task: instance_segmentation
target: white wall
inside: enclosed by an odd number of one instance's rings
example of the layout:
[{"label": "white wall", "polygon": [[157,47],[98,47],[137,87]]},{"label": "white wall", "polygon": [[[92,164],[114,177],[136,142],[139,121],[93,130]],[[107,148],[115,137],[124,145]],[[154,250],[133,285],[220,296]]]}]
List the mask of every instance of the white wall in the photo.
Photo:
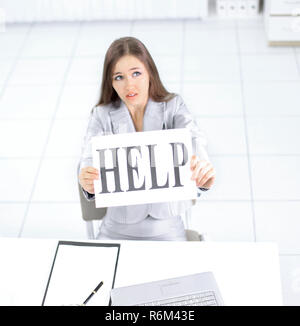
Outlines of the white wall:
[{"label": "white wall", "polygon": [[208,0],[115,0],[28,0],[24,1],[16,0],[0,0],[0,8],[4,9],[6,17],[6,22],[10,23],[15,22],[25,22],[72,21],[85,20],[83,21],[102,20],[129,19],[188,18],[200,18],[207,15]]}]

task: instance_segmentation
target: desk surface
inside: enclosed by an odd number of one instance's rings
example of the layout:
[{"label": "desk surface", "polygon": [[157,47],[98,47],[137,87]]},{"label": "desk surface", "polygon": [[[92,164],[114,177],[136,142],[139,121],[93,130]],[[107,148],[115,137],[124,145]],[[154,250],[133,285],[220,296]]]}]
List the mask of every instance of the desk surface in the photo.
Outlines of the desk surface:
[{"label": "desk surface", "polygon": [[[115,287],[125,286],[133,284],[175,277],[207,271],[213,272],[218,283],[225,305],[282,305],[282,297],[278,249],[275,243],[251,243],[241,242],[237,243],[219,242],[178,242],[92,241],[103,243],[121,243],[119,260],[115,282]],[[0,260],[1,264],[0,275],[0,305],[41,305],[58,240],[48,239],[0,238]]]}]

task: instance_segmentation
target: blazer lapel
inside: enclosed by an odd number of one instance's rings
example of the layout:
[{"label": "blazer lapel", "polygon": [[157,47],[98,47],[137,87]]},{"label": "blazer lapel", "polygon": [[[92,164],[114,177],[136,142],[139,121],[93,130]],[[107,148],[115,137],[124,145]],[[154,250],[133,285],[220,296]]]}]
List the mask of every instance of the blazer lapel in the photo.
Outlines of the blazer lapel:
[{"label": "blazer lapel", "polygon": [[151,99],[149,99],[146,108],[144,116],[143,127],[143,131],[146,131],[159,130],[163,129],[164,117],[164,103],[162,102],[155,102]]},{"label": "blazer lapel", "polygon": [[110,115],[112,124],[113,132],[114,134],[135,132],[135,128],[129,112],[124,102],[122,100],[119,108],[112,108],[110,111]]}]

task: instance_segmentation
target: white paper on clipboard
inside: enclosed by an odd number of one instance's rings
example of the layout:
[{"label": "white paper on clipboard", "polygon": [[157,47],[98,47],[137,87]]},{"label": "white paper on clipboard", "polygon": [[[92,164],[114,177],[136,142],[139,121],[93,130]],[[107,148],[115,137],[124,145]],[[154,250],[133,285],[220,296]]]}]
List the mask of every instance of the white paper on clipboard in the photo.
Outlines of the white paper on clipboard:
[{"label": "white paper on clipboard", "polygon": [[87,305],[107,306],[110,301],[110,292],[113,287],[114,283],[118,260],[120,244],[105,244],[90,242],[59,241],[52,266],[42,304],[47,306],[76,305],[81,305],[84,301],[92,292],[101,281],[103,281],[103,285],[95,295],[88,301]]}]

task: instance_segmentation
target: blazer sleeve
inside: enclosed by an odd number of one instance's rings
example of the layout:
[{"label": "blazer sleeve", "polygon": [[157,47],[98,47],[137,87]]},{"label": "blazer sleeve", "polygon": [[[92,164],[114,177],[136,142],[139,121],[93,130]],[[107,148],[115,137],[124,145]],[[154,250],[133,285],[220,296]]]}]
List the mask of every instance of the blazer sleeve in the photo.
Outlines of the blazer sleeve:
[{"label": "blazer sleeve", "polygon": [[[87,130],[85,135],[82,148],[80,161],[78,167],[78,175],[79,177],[80,170],[85,167],[92,166],[93,162],[92,161],[92,142],[91,144],[92,137],[103,134],[104,130],[103,126],[99,118],[96,113],[97,107],[96,107],[92,110],[88,124]],[[89,200],[93,200],[95,199],[95,195],[89,193],[82,188],[83,193],[86,199]]]},{"label": "blazer sleeve", "polygon": [[178,95],[176,98],[175,111],[173,117],[173,128],[187,128],[191,131],[192,137],[192,141],[193,153],[198,156],[202,160],[209,161],[207,150],[207,142],[206,137],[204,133],[197,125],[195,120],[190,112],[187,108],[182,98]]}]

